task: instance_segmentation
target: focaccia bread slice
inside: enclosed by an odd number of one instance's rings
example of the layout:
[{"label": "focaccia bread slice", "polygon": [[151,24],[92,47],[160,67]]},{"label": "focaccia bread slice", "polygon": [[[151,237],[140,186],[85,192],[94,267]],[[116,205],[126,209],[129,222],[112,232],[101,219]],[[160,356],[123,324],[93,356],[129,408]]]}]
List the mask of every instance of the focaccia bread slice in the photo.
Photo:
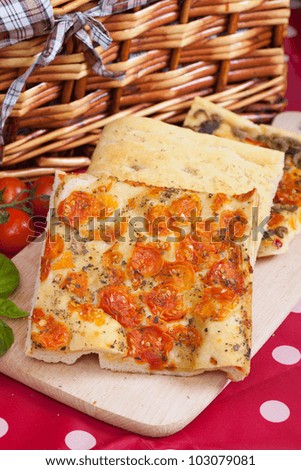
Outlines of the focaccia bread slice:
[{"label": "focaccia bread slice", "polygon": [[243,195],[216,194],[150,186],[132,182],[123,182],[104,173],[98,178],[88,174],[78,175],[59,173],[56,177],[48,222],[47,233],[42,252],[39,277],[29,324],[26,352],[31,357],[49,362],[73,363],[84,354],[97,353],[101,367],[116,371],[154,373],[190,376],[206,371],[223,370],[231,380],[241,380],[249,373],[251,348],[252,268],[250,262],[253,208],[258,206],[258,198],[255,190]]},{"label": "focaccia bread slice", "polygon": [[184,122],[184,126],[198,132],[213,134],[217,136],[251,144],[265,148],[275,149],[285,152],[285,163],[283,175],[274,198],[274,204],[271,211],[271,217],[257,256],[262,257],[287,252],[290,242],[301,230],[301,135],[289,132],[265,125],[257,125],[246,119],[232,112],[201,98],[196,98]]},{"label": "focaccia bread slice", "polygon": [[[279,181],[283,173],[284,155],[278,151],[266,149],[259,153],[257,148],[252,146],[209,135],[195,133],[190,130],[171,125],[149,118],[141,118],[132,116],[117,120],[105,127],[93,155],[91,164],[88,171],[96,176],[103,171],[108,171],[113,175],[121,179],[128,179],[149,184],[211,192],[222,192],[231,194],[245,193],[257,187],[260,199],[258,221],[260,229],[257,235],[256,249],[258,249],[264,231],[263,226],[268,221],[274,195]],[[252,263],[256,260],[252,257]]]}]

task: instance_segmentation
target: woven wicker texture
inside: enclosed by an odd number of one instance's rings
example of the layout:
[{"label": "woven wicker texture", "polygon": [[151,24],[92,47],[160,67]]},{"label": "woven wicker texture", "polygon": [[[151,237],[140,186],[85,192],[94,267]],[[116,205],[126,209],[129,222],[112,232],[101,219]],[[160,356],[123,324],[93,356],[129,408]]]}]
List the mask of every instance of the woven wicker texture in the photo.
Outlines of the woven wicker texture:
[{"label": "woven wicker texture", "polygon": [[[174,123],[181,124],[194,96],[205,96],[256,121],[269,121],[277,113],[283,109],[286,84],[286,67],[283,43],[289,16],[289,0],[162,0],[144,7],[100,19],[109,31],[113,39],[112,46],[105,52],[97,48],[108,70],[125,73],[123,80],[112,80],[96,75],[89,66],[76,39],[69,40],[61,54],[49,65],[33,73],[12,112],[5,129],[6,143],[2,170],[0,176],[9,173],[31,178],[53,172],[55,167],[71,170],[86,166],[103,126],[118,117],[133,113],[153,117]],[[41,36],[0,50],[0,105],[11,82],[33,62],[35,55],[43,49],[45,37]],[[52,0],[55,13],[61,14],[77,10],[82,11],[95,6],[97,2]]]}]

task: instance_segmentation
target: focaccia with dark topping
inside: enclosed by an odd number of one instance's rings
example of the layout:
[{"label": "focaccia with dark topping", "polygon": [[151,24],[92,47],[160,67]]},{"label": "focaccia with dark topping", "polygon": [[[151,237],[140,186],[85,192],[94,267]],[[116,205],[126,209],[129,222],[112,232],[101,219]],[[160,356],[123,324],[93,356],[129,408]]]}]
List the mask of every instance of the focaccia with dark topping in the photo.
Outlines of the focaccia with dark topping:
[{"label": "focaccia with dark topping", "polygon": [[254,145],[263,148],[268,148],[285,152],[285,162],[283,175],[276,192],[270,218],[258,253],[259,257],[283,253],[287,251],[291,240],[301,231],[301,136],[296,134],[265,125],[257,125],[248,120],[205,99],[196,98],[184,122],[184,126],[200,133],[207,133],[237,141]]}]

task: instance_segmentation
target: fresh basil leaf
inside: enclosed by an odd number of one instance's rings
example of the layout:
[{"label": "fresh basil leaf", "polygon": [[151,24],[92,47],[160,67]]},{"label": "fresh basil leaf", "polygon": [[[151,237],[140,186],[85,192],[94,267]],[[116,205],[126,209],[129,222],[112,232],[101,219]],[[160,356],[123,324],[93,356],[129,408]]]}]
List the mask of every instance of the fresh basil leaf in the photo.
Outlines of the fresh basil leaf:
[{"label": "fresh basil leaf", "polygon": [[16,318],[25,317],[29,315],[28,313],[22,310],[14,304],[11,300],[7,299],[0,298],[0,316],[11,318]]},{"label": "fresh basil leaf", "polygon": [[5,298],[9,296],[18,286],[20,281],[20,275],[18,270],[12,261],[5,256],[0,253],[0,298]]},{"label": "fresh basil leaf", "polygon": [[0,321],[0,356],[6,353],[13,343],[14,341],[14,337],[12,329],[6,324],[1,320]]}]

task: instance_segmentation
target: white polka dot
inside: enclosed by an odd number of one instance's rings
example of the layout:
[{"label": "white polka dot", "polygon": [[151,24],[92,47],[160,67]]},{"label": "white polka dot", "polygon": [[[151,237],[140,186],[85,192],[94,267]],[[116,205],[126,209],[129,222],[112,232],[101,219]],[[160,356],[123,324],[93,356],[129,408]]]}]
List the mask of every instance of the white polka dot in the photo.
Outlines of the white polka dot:
[{"label": "white polka dot", "polygon": [[290,411],[287,405],[284,403],[280,401],[276,400],[271,400],[264,402],[260,407],[260,413],[262,417],[268,421],[275,423],[279,423],[284,421],[288,419],[290,415]]},{"label": "white polka dot", "polygon": [[288,27],[287,36],[289,38],[293,38],[297,36],[297,30],[293,27],[289,25]]},{"label": "white polka dot", "polygon": [[292,308],[292,312],[299,313],[301,313],[301,300]]},{"label": "white polka dot", "polygon": [[301,353],[300,352],[297,348],[290,346],[286,345],[282,345],[275,348],[272,353],[273,358],[278,362],[285,365],[292,365],[298,363],[301,357]]},{"label": "white polka dot", "polygon": [[284,62],[287,63],[290,61],[290,56],[287,54],[285,54],[284,57]]},{"label": "white polka dot", "polygon": [[72,450],[89,450],[93,448],[96,444],[97,442],[94,436],[91,434],[85,431],[79,430],[74,430],[67,434],[65,438],[65,442],[68,448]]},{"label": "white polka dot", "polygon": [[4,436],[8,431],[9,427],[7,421],[2,418],[0,418],[0,438]]}]

